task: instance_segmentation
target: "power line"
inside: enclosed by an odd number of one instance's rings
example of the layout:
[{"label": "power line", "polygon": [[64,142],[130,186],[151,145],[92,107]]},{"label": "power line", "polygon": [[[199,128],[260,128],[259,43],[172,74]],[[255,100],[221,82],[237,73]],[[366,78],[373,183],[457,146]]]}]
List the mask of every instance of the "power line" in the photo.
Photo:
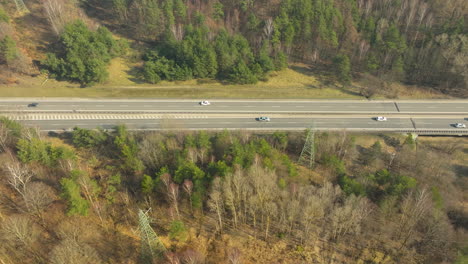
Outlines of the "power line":
[{"label": "power line", "polygon": [[20,13],[29,13],[29,11],[25,4],[23,0],[14,0],[15,4],[16,4],[17,10]]},{"label": "power line", "polygon": [[299,158],[298,163],[303,165],[306,166],[311,169],[314,166],[315,162],[315,128],[313,122],[308,130],[307,128],[307,134],[305,142]]},{"label": "power line", "polygon": [[139,209],[138,213],[139,221],[139,228],[141,240],[141,263],[149,263],[147,264],[153,263],[154,259],[161,256],[166,250],[166,249],[150,225],[150,219],[146,212]]}]

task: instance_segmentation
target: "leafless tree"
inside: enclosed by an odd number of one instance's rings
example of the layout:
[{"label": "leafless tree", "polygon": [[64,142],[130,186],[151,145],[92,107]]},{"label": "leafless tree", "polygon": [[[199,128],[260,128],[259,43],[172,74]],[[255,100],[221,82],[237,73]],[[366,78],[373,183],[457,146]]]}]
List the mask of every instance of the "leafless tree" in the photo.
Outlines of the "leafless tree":
[{"label": "leafless tree", "polygon": [[66,239],[61,241],[58,245],[53,248],[50,255],[50,263],[55,264],[85,264],[94,263],[98,264],[102,262],[98,254],[94,248],[86,244],[82,243],[78,243],[74,240],[70,239]]},{"label": "leafless tree", "polygon": [[163,183],[166,187],[166,188],[169,192],[169,188],[172,181],[171,179],[171,175],[167,173],[164,173],[164,174],[160,176],[160,178]]},{"label": "leafless tree", "polygon": [[176,217],[179,218],[180,216],[178,207],[179,189],[179,185],[174,183],[170,183],[169,186],[168,191],[168,195],[169,199],[171,202],[176,214]]},{"label": "leafless tree", "polygon": [[401,244],[400,249],[406,246],[416,230],[418,223],[424,219],[428,214],[432,208],[431,194],[425,189],[423,189],[415,192],[411,192],[406,196],[401,205],[401,214],[398,223],[398,227],[397,240],[399,240]]},{"label": "leafless tree", "polygon": [[22,164],[14,158],[12,154],[10,154],[10,161],[4,165],[7,172],[7,178],[9,185],[17,191],[20,195],[24,197],[27,187],[28,183],[32,180],[33,174],[27,165]]},{"label": "leafless tree", "polygon": [[277,212],[277,205],[273,201],[269,201],[271,202],[266,203],[264,207],[265,215],[265,222],[264,226],[265,230],[265,240],[268,239],[269,235],[270,228],[272,220],[276,218]]},{"label": "leafless tree", "polygon": [[41,138],[40,129],[39,127],[26,127],[21,130],[21,137],[25,139],[30,141],[34,138],[38,138],[39,139]]},{"label": "leafless tree", "polygon": [[267,39],[271,39],[272,34],[274,29],[273,19],[270,16],[265,22],[264,30],[265,38]]},{"label": "leafless tree", "polygon": [[178,255],[172,252],[166,252],[165,256],[168,264],[181,264],[181,261]]},{"label": "leafless tree", "polygon": [[53,189],[47,185],[43,183],[39,182],[31,182],[25,192],[24,201],[29,212],[34,213],[39,213],[54,201],[54,197],[55,195]]},{"label": "leafless tree", "polygon": [[10,130],[2,123],[0,123],[0,151],[5,151],[8,149],[10,138]]},{"label": "leafless tree", "polygon": [[303,205],[303,209],[299,218],[301,225],[301,240],[302,244],[305,240],[312,241],[314,236],[312,235],[314,231],[313,227],[322,221],[325,216],[325,212],[322,204],[318,196],[314,195],[311,191],[306,193],[309,194],[304,196]]},{"label": "leafless tree", "polygon": [[2,223],[1,228],[1,233],[3,238],[11,242],[26,248],[30,247],[39,237],[39,230],[35,224],[27,216],[21,215],[14,215],[9,217]]},{"label": "leafless tree", "polygon": [[191,213],[192,211],[192,198],[193,186],[193,182],[191,180],[187,179],[185,179],[183,183],[183,189],[187,194],[189,198],[189,202]]},{"label": "leafless tree", "polygon": [[12,36],[14,32],[13,28],[12,27],[9,23],[5,22],[1,21],[3,22],[0,22],[0,39],[2,39],[7,36]]},{"label": "leafless tree", "polygon": [[165,156],[165,152],[162,148],[161,142],[163,141],[163,136],[159,133],[152,133],[145,136],[138,145],[140,150],[138,154],[139,157],[143,162],[147,168],[154,169],[158,168],[164,164]]},{"label": "leafless tree", "polygon": [[63,240],[70,240],[75,241],[76,244],[84,244],[91,243],[98,240],[102,239],[101,234],[95,226],[93,222],[88,219],[77,217],[69,217],[60,222],[58,226],[54,229],[56,236]]},{"label": "leafless tree", "polygon": [[418,11],[419,1],[420,0],[407,0],[402,2],[408,3],[406,5],[407,8],[406,17],[405,33],[406,31],[407,33],[410,24],[412,23]]},{"label": "leafless tree", "polygon": [[360,43],[359,48],[359,61],[361,61],[361,58],[365,57],[367,53],[370,48],[370,44],[369,44],[364,40],[363,39]]},{"label": "leafless tree", "polygon": [[231,182],[232,177],[227,176],[225,179],[222,183],[222,189],[223,199],[225,204],[227,208],[231,213],[233,216],[234,224],[237,228],[238,219],[237,212],[236,203],[233,191],[232,190],[232,180]]},{"label": "leafless tree", "polygon": [[199,252],[193,249],[186,249],[188,250],[184,251],[182,255],[183,255],[182,260],[183,258],[183,263],[188,264],[200,264],[204,263],[204,259],[203,255]]},{"label": "leafless tree", "polygon": [[15,59],[8,63],[8,67],[13,71],[19,73],[26,74],[30,74],[31,72],[31,68],[32,60],[21,51],[18,51],[18,52]]},{"label": "leafless tree", "polygon": [[44,9],[47,15],[47,17],[54,31],[57,36],[62,32],[65,24],[64,13],[64,9],[62,0],[44,0],[43,3]]},{"label": "leafless tree", "polygon": [[368,203],[365,199],[352,195],[346,199],[344,205],[336,208],[332,213],[331,218],[332,238],[336,240],[341,236],[345,234],[351,233],[356,234],[360,232],[361,222],[369,215],[370,211],[370,207]]},{"label": "leafless tree", "polygon": [[413,40],[413,43],[417,40],[422,22],[426,17],[426,16],[428,9],[429,6],[428,5],[426,2],[422,2],[419,4],[418,13],[418,23],[416,32],[415,36]]},{"label": "leafless tree", "polygon": [[242,262],[242,256],[241,251],[237,248],[230,248],[228,251],[227,256],[229,264],[241,264]]},{"label": "leafless tree", "polygon": [[222,192],[221,179],[219,178],[215,178],[212,185],[212,189],[209,195],[209,199],[208,204],[209,208],[213,211],[216,212],[218,220],[217,223],[217,229],[221,231],[223,227],[223,215],[224,209],[222,196]]},{"label": "leafless tree", "polygon": [[98,196],[100,192],[100,189],[96,182],[90,178],[88,174],[84,173],[78,177],[77,181],[81,188],[81,189],[85,196],[87,200],[91,203],[92,207],[98,216],[102,223],[103,221],[101,205],[99,201]]}]

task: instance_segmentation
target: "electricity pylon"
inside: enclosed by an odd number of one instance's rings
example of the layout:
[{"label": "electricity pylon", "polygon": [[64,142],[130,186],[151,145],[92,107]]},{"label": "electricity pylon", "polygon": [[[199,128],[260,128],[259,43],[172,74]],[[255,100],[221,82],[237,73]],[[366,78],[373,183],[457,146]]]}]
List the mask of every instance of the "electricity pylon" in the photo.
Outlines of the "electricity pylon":
[{"label": "electricity pylon", "polygon": [[313,123],[310,128],[306,131],[307,133],[306,139],[302,150],[299,158],[298,163],[306,166],[311,169],[314,165],[315,161],[315,131]]},{"label": "electricity pylon", "polygon": [[166,250],[164,246],[150,225],[150,219],[146,212],[143,212],[140,208],[138,212],[139,222],[139,228],[141,240],[141,263],[153,263],[153,259],[161,256]]},{"label": "electricity pylon", "polygon": [[14,0],[15,4],[16,4],[17,10],[20,13],[28,13],[29,11],[25,4],[23,0]]}]

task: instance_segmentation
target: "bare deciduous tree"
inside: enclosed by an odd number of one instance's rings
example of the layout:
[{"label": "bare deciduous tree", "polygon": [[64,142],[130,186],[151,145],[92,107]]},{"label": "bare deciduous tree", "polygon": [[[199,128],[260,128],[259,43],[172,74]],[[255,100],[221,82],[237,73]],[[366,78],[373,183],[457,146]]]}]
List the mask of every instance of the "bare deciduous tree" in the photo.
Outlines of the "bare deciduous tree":
[{"label": "bare deciduous tree", "polygon": [[410,239],[415,237],[413,235],[416,230],[418,223],[424,219],[428,214],[432,208],[431,194],[425,189],[415,192],[411,192],[406,196],[401,205],[401,214],[398,223],[398,227],[397,240],[399,240],[401,244],[400,249],[406,246]]},{"label": "bare deciduous tree", "polygon": [[242,262],[242,256],[241,251],[237,248],[230,248],[228,251],[227,255],[228,261],[231,264],[241,264]]},{"label": "bare deciduous tree", "polygon": [[223,215],[224,209],[222,196],[222,192],[221,179],[219,178],[215,178],[212,185],[212,189],[210,194],[209,197],[208,205],[211,210],[215,212],[216,212],[218,220],[217,223],[217,229],[221,231],[223,227]]},{"label": "bare deciduous tree", "polygon": [[176,214],[177,219],[178,218],[180,217],[179,212],[178,206],[179,190],[179,185],[174,183],[170,183],[168,189],[168,195],[169,199],[171,202]]},{"label": "bare deciduous tree", "polygon": [[2,237],[7,240],[18,245],[23,246],[27,248],[38,239],[39,231],[37,227],[27,216],[21,215],[14,215],[9,217],[2,223],[1,228]]},{"label": "bare deciduous tree", "polygon": [[341,236],[345,234],[351,233],[356,234],[360,232],[361,223],[364,218],[370,213],[370,208],[368,203],[365,199],[352,195],[346,199],[343,206],[337,207],[332,213],[330,217],[331,218],[332,238],[336,240]]},{"label": "bare deciduous tree", "polygon": [[160,178],[164,185],[166,186],[167,190],[169,190],[170,185],[172,181],[171,179],[171,175],[167,173],[164,173],[164,174],[160,176]]},{"label": "bare deciduous tree", "polygon": [[40,182],[32,182],[28,187],[25,192],[24,201],[29,212],[34,213],[39,213],[50,204],[54,201],[54,192],[52,188],[45,184]]},{"label": "bare deciduous tree", "polygon": [[62,32],[65,24],[64,15],[64,9],[62,0],[44,0],[43,3],[44,9],[47,15],[47,17],[54,31],[57,36]]},{"label": "bare deciduous tree", "polygon": [[14,31],[12,27],[9,23],[5,22],[1,21],[3,22],[0,22],[0,39],[2,39],[7,36],[12,36]]},{"label": "bare deciduous tree", "polygon": [[94,248],[86,244],[82,243],[77,243],[77,241],[70,239],[65,239],[60,242],[57,246],[55,246],[51,252],[50,259],[50,263],[55,264],[86,264],[93,263],[98,264],[102,262],[98,254]]},{"label": "bare deciduous tree", "polygon": [[168,264],[181,264],[181,261],[178,255],[172,252],[166,252],[165,256]]},{"label": "bare deciduous tree", "polygon": [[[10,130],[2,123],[0,123],[0,151],[5,151],[9,148],[8,147],[10,139]],[[0,38],[1,40],[1,35]]]},{"label": "bare deciduous tree", "polygon": [[199,252],[193,249],[186,249],[188,250],[184,251],[182,255],[183,261],[186,264],[200,264],[204,263],[204,256]]},{"label": "bare deciduous tree", "polygon": [[18,161],[10,153],[10,161],[5,164],[5,167],[7,171],[7,178],[9,185],[15,189],[18,193],[24,197],[26,191],[27,185],[31,180],[33,176],[32,172],[27,165],[22,164]]},{"label": "bare deciduous tree", "polygon": [[237,215],[237,211],[235,199],[231,184],[232,184],[232,180],[231,182],[232,177],[226,177],[224,181],[222,183],[222,190],[224,201],[225,204],[233,216],[234,224],[235,227],[237,227],[238,219]]},{"label": "bare deciduous tree", "polygon": [[187,194],[189,198],[189,202],[191,213],[192,211],[192,198],[193,186],[193,182],[191,180],[187,179],[185,179],[183,183],[183,189]]}]

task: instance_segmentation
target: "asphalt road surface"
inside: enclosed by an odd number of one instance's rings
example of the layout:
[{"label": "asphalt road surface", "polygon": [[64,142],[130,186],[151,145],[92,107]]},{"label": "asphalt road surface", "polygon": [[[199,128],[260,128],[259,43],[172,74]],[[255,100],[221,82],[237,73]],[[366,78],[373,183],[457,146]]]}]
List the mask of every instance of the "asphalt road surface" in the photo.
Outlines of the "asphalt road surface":
[{"label": "asphalt road surface", "polygon": [[[68,100],[64,99],[48,100],[40,100],[26,99],[16,100],[0,99],[0,112],[11,111],[50,112],[152,112],[179,113],[360,113],[375,114],[398,113],[443,113],[445,114],[449,113],[468,114],[468,101],[459,100],[453,101],[365,101],[350,100],[304,101],[233,100],[210,100],[211,105],[207,106],[201,106],[197,100],[98,100],[84,99]],[[37,107],[28,107],[28,103],[38,102]]]},{"label": "asphalt road surface", "polygon": [[106,129],[111,129],[120,124],[124,124],[131,129],[146,129],[150,130],[159,129],[175,129],[179,130],[192,129],[237,129],[282,130],[301,130],[310,127],[312,124],[314,128],[323,130],[334,129],[366,130],[371,131],[383,131],[395,129],[440,129],[457,131],[466,129],[453,127],[453,123],[463,122],[463,119],[427,118],[392,118],[385,122],[380,122],[376,121],[371,118],[271,118],[271,122],[264,122],[256,121],[255,118],[198,118],[196,119],[182,119],[126,120],[48,120],[22,121],[29,125],[38,126],[43,130],[57,131],[71,129],[76,126],[83,128],[93,129],[99,127]]},{"label": "asphalt road surface", "polygon": [[[84,128],[93,128],[100,127],[108,129],[112,128],[119,124],[124,124],[133,129],[267,129],[271,130],[304,129],[312,126],[318,129],[342,129],[380,131],[395,129],[435,129],[456,131],[467,130],[463,128],[455,128],[454,123],[468,123],[468,100],[396,101],[318,100],[313,101],[293,100],[210,100],[211,106],[200,106],[200,100],[127,100],[61,99],[49,99],[45,100],[27,99],[0,99],[0,115],[8,115],[26,124],[38,126],[43,130],[57,130],[70,129],[76,126]],[[254,119],[260,116],[267,116],[271,117],[271,122],[259,122]],[[378,116],[388,116],[388,122],[377,122],[371,118]],[[38,103],[37,107],[29,107],[30,103]]]}]

